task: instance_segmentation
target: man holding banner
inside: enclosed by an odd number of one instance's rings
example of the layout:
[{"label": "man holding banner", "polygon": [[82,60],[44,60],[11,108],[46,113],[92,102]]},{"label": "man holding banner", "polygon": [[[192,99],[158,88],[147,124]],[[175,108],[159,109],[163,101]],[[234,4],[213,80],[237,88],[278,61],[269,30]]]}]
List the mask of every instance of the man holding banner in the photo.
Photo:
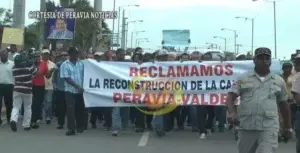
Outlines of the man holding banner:
[{"label": "man holding banner", "polygon": [[[227,103],[229,114],[228,118],[230,122],[239,124],[240,129],[239,133],[238,148],[239,153],[274,153],[278,146],[279,119],[278,114],[278,110],[279,108],[284,119],[286,133],[285,137],[290,138],[292,130],[289,106],[287,102],[287,89],[284,80],[278,75],[270,72],[271,58],[271,51],[267,48],[257,48],[255,52],[254,62],[255,66],[254,71],[251,71],[243,76],[239,77],[233,86],[232,91],[228,93]],[[234,102],[240,95],[240,105],[236,111]],[[236,114],[238,114],[239,121],[237,121]]]},{"label": "man holding banner", "polygon": [[[119,133],[121,129],[126,127],[128,125],[129,115],[129,108],[127,107],[114,107],[112,111],[112,135],[115,136],[119,136]],[[116,52],[116,57],[119,62],[125,61],[125,51],[122,49],[118,49]]]},{"label": "man holding banner", "polygon": [[[162,114],[157,116],[155,112],[154,115],[152,122],[154,123],[152,123],[154,128],[157,135],[161,137],[161,136],[165,136],[164,118],[165,118]],[[157,61],[164,62],[168,60],[168,53],[164,50],[160,51],[159,50],[157,57]],[[158,99],[159,103],[158,101],[159,104],[161,100],[159,99]]]},{"label": "man holding banner", "polygon": [[82,133],[84,131],[85,127],[85,113],[84,115],[85,107],[83,97],[83,87],[82,89],[83,83],[83,70],[84,68],[83,63],[79,58],[79,51],[74,47],[70,47],[68,52],[69,56],[69,59],[64,62],[61,66],[60,71],[60,77],[64,79],[65,81],[65,94],[67,110],[67,125],[68,131],[66,132],[66,136],[75,135],[75,130],[76,128],[78,133]]}]

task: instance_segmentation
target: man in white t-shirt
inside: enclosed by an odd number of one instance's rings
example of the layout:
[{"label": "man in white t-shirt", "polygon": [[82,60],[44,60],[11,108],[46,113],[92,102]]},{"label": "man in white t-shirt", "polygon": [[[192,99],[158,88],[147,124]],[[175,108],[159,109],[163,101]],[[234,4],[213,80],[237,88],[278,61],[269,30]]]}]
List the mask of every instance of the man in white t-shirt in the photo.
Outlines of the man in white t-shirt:
[{"label": "man in white t-shirt", "polygon": [[2,104],[2,100],[4,101],[6,112],[6,118],[9,124],[11,115],[13,100],[13,89],[14,81],[13,76],[12,69],[14,65],[14,62],[8,59],[8,53],[6,50],[2,50],[1,52],[0,50],[0,126],[2,123],[1,116]]},{"label": "man in white t-shirt", "polygon": [[53,62],[49,60],[50,58],[50,52],[48,49],[44,49],[43,51],[42,49],[42,60],[48,62],[48,70],[49,70],[45,77],[45,91],[44,104],[43,111],[45,116],[46,124],[50,124],[52,119],[52,111],[53,113],[52,105],[53,89],[52,78],[53,74],[53,70],[54,70],[56,66]]}]

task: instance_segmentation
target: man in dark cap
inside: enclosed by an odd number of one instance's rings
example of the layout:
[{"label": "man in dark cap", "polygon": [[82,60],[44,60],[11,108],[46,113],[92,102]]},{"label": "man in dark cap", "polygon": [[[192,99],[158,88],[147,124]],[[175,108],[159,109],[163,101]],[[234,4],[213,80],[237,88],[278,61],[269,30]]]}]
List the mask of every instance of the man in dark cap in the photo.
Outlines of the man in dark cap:
[{"label": "man in dark cap", "polygon": [[75,130],[76,128],[78,133],[82,133],[85,128],[85,108],[83,98],[83,67],[84,67],[83,63],[79,58],[79,51],[74,47],[70,47],[68,51],[69,57],[69,59],[64,62],[61,66],[60,71],[60,77],[64,79],[65,81],[65,92],[67,111],[67,126],[68,130],[66,133],[67,136],[71,135],[75,135]]},{"label": "man in dark cap", "polygon": [[[285,137],[289,140],[292,130],[289,106],[287,102],[287,89],[284,80],[278,75],[270,72],[271,58],[271,53],[270,49],[262,47],[255,50],[254,65],[254,70],[238,78],[234,84],[232,89],[228,94],[227,101],[227,105],[229,113],[228,118],[229,122],[238,124],[240,129],[239,132],[238,149],[239,153],[274,153],[278,146],[279,118],[278,108],[280,111],[284,121]],[[240,95],[240,105],[236,110],[234,102]],[[239,121],[236,121],[238,117]]]}]

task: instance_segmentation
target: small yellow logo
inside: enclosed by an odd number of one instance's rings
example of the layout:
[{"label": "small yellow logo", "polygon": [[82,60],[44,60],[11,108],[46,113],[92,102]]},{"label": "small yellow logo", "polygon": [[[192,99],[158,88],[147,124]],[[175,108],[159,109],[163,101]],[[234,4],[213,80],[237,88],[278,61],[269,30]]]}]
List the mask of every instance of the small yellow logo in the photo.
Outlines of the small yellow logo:
[{"label": "small yellow logo", "polygon": [[[135,94],[141,94],[145,96],[144,98],[144,102],[146,106],[146,110],[139,106],[136,106],[137,110],[138,110],[143,113],[149,115],[161,115],[166,114],[172,111],[178,107],[180,104],[181,106],[183,90],[180,86],[178,88],[178,81],[174,79],[158,79],[160,80],[155,79],[153,80],[149,75],[146,75],[142,76],[138,76],[134,78],[131,82],[130,90]],[[149,88],[149,84],[156,84],[156,90]],[[164,86],[162,87],[157,87],[157,84]],[[166,88],[165,88],[168,84],[170,89]],[[173,87],[176,83],[177,87]],[[147,81],[149,83],[144,83]],[[143,83],[140,82],[143,81]],[[137,87],[138,89],[135,88]]]}]

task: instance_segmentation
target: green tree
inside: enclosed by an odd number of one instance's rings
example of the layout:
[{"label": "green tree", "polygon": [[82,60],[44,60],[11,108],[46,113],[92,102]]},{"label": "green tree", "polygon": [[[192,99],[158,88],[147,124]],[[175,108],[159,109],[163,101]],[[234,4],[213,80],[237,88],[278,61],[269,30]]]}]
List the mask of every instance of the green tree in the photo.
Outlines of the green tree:
[{"label": "green tree", "polygon": [[4,27],[10,27],[12,26],[13,16],[12,11],[9,9],[0,8],[0,25]]},{"label": "green tree", "polygon": [[[31,48],[33,47],[37,49],[39,46],[40,34],[41,36],[40,29],[40,24],[41,24],[39,20],[37,20],[37,21],[31,24],[26,27],[25,26],[24,44],[24,48]],[[55,7],[55,3],[51,1],[47,1],[46,4],[46,6],[47,10],[52,11],[53,11],[56,6]]]},{"label": "green tree", "polygon": [[11,27],[12,25],[12,16],[13,16],[11,11],[10,9],[0,8],[0,44],[1,46],[2,42],[3,29],[1,28],[6,27]]},{"label": "green tree", "polygon": [[40,22],[35,22],[31,24],[26,27],[25,26],[24,37],[24,48],[29,49],[27,48],[31,48],[33,47],[37,49],[39,46],[39,39],[40,33],[39,29],[40,25]]}]

